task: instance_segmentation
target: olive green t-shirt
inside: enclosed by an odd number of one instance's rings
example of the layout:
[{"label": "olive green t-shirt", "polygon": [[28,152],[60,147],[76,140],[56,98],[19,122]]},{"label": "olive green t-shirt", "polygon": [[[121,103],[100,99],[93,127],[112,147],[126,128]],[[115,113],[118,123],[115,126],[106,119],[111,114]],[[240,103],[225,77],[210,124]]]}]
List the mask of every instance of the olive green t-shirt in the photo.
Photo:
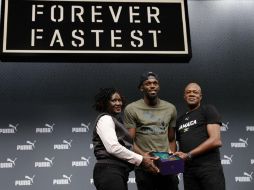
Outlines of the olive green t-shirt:
[{"label": "olive green t-shirt", "polygon": [[128,105],[127,106],[124,111],[124,124],[126,128],[136,128],[136,133],[134,141],[138,145],[141,150],[145,152],[156,151],[169,151],[168,130],[169,127],[175,127],[177,114],[176,109],[174,105],[166,101],[160,99],[157,105],[153,107],[146,105],[143,99],[134,102]]}]

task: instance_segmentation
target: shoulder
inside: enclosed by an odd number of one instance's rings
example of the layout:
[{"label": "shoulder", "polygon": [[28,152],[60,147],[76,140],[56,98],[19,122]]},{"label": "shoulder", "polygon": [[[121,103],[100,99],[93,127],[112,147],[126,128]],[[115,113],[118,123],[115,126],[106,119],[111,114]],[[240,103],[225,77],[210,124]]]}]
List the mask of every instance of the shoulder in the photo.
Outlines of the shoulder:
[{"label": "shoulder", "polygon": [[215,106],[211,105],[205,105],[204,107],[203,105],[202,112],[203,114],[206,118],[208,123],[213,124],[211,123],[216,123],[221,125],[221,115],[218,111]]},{"label": "shoulder", "polygon": [[206,112],[218,112],[216,107],[214,105],[210,104],[206,104],[201,106],[201,110],[205,111]]},{"label": "shoulder", "polygon": [[143,104],[143,100],[141,99],[138,100],[133,102],[129,104],[125,107],[125,110],[131,110],[141,107]]},{"label": "shoulder", "polygon": [[113,122],[113,120],[112,116],[108,115],[109,114],[105,114],[101,116],[98,118],[98,123],[103,122]]},{"label": "shoulder", "polygon": [[167,101],[163,100],[160,99],[160,102],[162,107],[166,107],[171,109],[176,110],[176,109],[175,105]]},{"label": "shoulder", "polygon": [[102,134],[103,133],[110,129],[110,128],[113,129],[114,129],[116,124],[115,123],[113,117],[107,114],[106,115],[102,115],[101,118],[100,116],[95,126],[95,131],[96,129],[98,134],[99,130]]}]

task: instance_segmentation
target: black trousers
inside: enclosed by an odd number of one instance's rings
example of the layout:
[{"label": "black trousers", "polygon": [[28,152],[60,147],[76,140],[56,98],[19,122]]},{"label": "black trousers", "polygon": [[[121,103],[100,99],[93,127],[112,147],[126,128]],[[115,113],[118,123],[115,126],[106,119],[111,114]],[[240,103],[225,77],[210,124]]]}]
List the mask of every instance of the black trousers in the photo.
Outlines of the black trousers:
[{"label": "black trousers", "polygon": [[120,166],[112,164],[98,163],[96,163],[94,169],[93,173],[94,183],[95,185],[97,190],[127,190],[128,188],[127,184],[129,175],[129,171],[127,168]]},{"label": "black trousers", "polygon": [[184,189],[187,190],[225,190],[225,179],[222,167],[219,163],[218,165],[208,165],[185,167],[185,171],[183,175],[184,181]]},{"label": "black trousers", "polygon": [[177,175],[165,175],[165,176],[158,174],[153,174],[146,172],[141,169],[137,168],[135,171],[136,182],[137,184],[138,190],[178,190],[178,179]]}]

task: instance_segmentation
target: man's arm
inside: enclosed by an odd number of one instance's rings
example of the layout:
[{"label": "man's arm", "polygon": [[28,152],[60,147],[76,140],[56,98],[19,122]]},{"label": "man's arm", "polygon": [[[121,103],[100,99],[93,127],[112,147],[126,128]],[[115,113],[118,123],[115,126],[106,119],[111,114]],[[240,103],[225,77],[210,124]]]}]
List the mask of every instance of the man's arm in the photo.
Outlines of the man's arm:
[{"label": "man's arm", "polygon": [[196,156],[204,153],[212,149],[222,146],[222,144],[220,134],[220,125],[218,124],[208,124],[207,127],[208,134],[209,138],[198,146],[189,152],[189,156],[188,153],[178,152],[174,153],[177,155],[183,159],[186,160],[190,157],[191,154],[191,157],[195,157]]},{"label": "man's arm", "polygon": [[[135,152],[139,154],[144,156],[148,156],[149,155],[145,154],[145,151],[144,153],[134,141],[133,147],[134,151]],[[135,139],[136,132],[136,128],[129,128],[128,130],[130,135],[133,140]]]},{"label": "man's arm", "polygon": [[172,153],[176,152],[176,146],[175,133],[175,129],[172,127],[171,126],[168,130],[168,136],[169,144],[170,152],[174,152]]},{"label": "man's arm", "polygon": [[[133,148],[134,150],[133,151],[143,156],[143,159],[140,165],[142,169],[143,168],[146,171],[153,173],[158,173],[159,171],[159,169],[155,166],[153,161],[159,159],[156,157],[152,157],[148,154],[150,153],[145,153],[137,146],[135,142],[134,141]],[[130,135],[133,138],[131,139],[135,139],[136,132],[136,128],[129,128],[128,130]]]},{"label": "man's arm", "polygon": [[175,131],[177,116],[177,111],[175,107],[174,107],[173,111],[172,118],[169,124],[168,132],[169,148],[171,149],[168,151],[173,153],[176,152],[177,148],[175,136]]},{"label": "man's arm", "polygon": [[135,152],[141,155],[146,155],[146,156],[148,155],[144,153],[136,144],[134,140],[135,140],[136,134],[136,128],[135,117],[132,110],[130,109],[132,108],[127,106],[124,111],[124,122],[125,128],[126,126],[128,130],[130,135],[134,142],[134,143],[133,146],[134,152]]}]

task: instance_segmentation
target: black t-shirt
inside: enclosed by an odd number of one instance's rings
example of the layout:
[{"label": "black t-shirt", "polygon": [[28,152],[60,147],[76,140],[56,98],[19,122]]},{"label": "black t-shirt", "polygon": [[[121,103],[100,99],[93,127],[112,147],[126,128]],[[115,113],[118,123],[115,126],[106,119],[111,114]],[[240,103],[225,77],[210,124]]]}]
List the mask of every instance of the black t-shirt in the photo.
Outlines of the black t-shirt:
[{"label": "black t-shirt", "polygon": [[[188,152],[195,148],[202,143],[208,138],[207,124],[217,124],[221,125],[221,117],[215,107],[210,105],[204,105],[195,110],[188,112],[180,117],[178,118],[176,126],[176,138],[179,143],[179,147],[180,151],[187,153]],[[219,150],[220,149],[216,148],[205,153],[201,155],[194,157],[190,163],[193,164],[214,164],[220,162],[220,155]]]}]

